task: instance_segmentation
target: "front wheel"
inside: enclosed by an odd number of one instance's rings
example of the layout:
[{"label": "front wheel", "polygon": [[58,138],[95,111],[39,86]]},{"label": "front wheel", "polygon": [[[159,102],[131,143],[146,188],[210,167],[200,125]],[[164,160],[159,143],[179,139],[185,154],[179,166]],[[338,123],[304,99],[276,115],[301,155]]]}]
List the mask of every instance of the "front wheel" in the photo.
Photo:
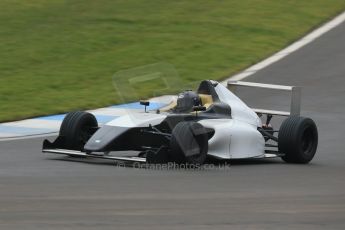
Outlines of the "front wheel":
[{"label": "front wheel", "polygon": [[313,158],[316,152],[318,143],[318,133],[317,128],[315,123],[312,119],[303,117],[293,116],[286,119],[282,124],[279,131],[278,140],[278,148],[281,153],[286,154],[281,158],[286,162],[291,163],[295,163],[304,164],[309,163]]},{"label": "front wheel", "polygon": [[86,143],[93,134],[96,129],[97,129],[98,125],[97,121],[94,115],[86,112],[80,111],[72,112],[67,114],[63,121],[60,129],[59,136],[63,138],[65,148],[69,149],[74,150],[82,151]]},{"label": "front wheel", "polygon": [[204,163],[206,159],[208,150],[208,136],[206,130],[200,123],[194,122],[181,122],[176,125],[172,131],[172,135],[171,139],[170,144],[172,155],[171,157],[175,162],[180,163],[198,164],[200,165]]}]

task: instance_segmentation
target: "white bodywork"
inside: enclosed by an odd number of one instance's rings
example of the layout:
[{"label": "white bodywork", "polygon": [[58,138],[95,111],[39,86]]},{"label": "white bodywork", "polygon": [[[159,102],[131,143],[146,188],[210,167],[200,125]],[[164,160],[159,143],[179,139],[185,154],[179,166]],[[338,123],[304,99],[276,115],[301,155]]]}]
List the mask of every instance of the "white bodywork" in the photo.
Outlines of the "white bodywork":
[{"label": "white bodywork", "polygon": [[215,134],[209,141],[209,145],[208,154],[218,158],[225,159],[236,159],[256,157],[263,155],[264,151],[265,141],[262,135],[257,130],[254,126],[248,124],[234,119],[210,119],[208,120],[203,120],[199,121],[203,126],[207,128],[211,128],[215,130]]},{"label": "white bodywork", "polygon": [[231,108],[232,115],[232,119],[210,119],[198,121],[205,127],[215,129],[215,134],[209,141],[209,147],[208,154],[223,159],[236,159],[256,157],[261,156],[265,154],[265,141],[261,133],[257,131],[257,128],[262,126],[261,120],[253,110],[248,107],[245,103],[220,83],[216,85],[215,90],[221,102],[229,104]]},{"label": "white bodywork", "polygon": [[[261,133],[256,129],[262,126],[261,120],[253,110],[248,107],[245,103],[221,84],[216,84],[218,85],[214,88],[221,102],[223,102],[230,105],[232,113],[232,119],[205,119],[198,122],[204,126],[204,127],[213,129],[215,132],[213,136],[209,140],[208,154],[217,158],[224,159],[234,159],[249,158],[263,156],[265,153],[265,141]],[[143,113],[129,113],[129,114],[122,116],[107,123],[108,126],[123,127],[146,127],[160,124],[167,116],[167,114]]]},{"label": "white bodywork", "polygon": [[221,84],[217,84],[215,88],[215,90],[221,102],[223,102],[230,105],[232,112],[232,118],[235,120],[242,121],[251,125],[255,126],[255,128],[263,126],[260,119],[254,111],[250,108],[240,99],[234,94]]},{"label": "white bodywork", "polygon": [[128,127],[126,128],[135,127],[147,127],[150,125],[154,126],[159,124],[168,116],[164,114],[143,113],[129,113],[127,114],[122,116],[107,123],[106,125],[110,126],[121,127]]}]

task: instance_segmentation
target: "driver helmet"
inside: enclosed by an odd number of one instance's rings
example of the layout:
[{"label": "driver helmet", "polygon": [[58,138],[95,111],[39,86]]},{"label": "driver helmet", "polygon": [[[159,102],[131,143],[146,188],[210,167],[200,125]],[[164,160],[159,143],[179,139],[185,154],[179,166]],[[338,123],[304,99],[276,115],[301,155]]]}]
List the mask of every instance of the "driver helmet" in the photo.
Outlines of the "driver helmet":
[{"label": "driver helmet", "polygon": [[179,94],[177,100],[177,105],[175,108],[175,112],[181,113],[185,113],[192,112],[193,106],[197,106],[201,105],[201,99],[197,93],[193,91],[189,90],[188,90]]}]

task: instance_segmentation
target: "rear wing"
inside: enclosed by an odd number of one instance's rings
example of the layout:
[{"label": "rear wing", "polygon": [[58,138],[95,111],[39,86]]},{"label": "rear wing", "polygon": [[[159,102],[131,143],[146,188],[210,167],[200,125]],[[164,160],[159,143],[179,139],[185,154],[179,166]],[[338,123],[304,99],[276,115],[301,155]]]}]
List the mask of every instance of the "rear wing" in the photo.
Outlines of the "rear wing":
[{"label": "rear wing", "polygon": [[261,88],[274,90],[285,91],[289,91],[291,92],[291,96],[290,111],[266,110],[267,109],[251,108],[258,114],[265,114],[274,115],[285,116],[300,115],[301,99],[301,87],[293,86],[287,86],[279,85],[267,84],[250,82],[236,81],[231,81],[231,80],[227,82],[227,86],[229,90],[236,94],[236,89],[239,87],[248,87]]}]

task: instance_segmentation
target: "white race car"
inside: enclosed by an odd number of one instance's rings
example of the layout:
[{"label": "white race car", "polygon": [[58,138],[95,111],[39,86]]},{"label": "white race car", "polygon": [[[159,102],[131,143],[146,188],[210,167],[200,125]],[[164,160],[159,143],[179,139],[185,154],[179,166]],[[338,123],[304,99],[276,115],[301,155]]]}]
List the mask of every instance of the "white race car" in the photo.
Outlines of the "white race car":
[{"label": "white race car", "polygon": [[[220,159],[238,159],[276,157],[280,157],[285,161],[291,163],[307,163],[312,160],[317,150],[318,138],[317,127],[312,119],[299,116],[300,106],[300,87],[293,87],[244,82],[228,82],[228,88],[218,82],[210,80],[206,80],[201,82],[196,92],[190,91],[182,92],[167,106],[156,111],[147,112],[148,101],[140,102],[146,108],[140,113],[129,113],[113,120],[99,127],[95,116],[89,113],[80,111],[67,114],[61,126],[58,138],[52,143],[45,139],[43,145],[43,152],[62,154],[73,156],[108,159],[122,161],[133,161],[151,163],[164,163],[169,162],[195,164],[203,164],[208,156]],[[291,112],[256,109],[250,108],[231,91],[234,87],[240,86],[259,87],[292,91]],[[272,116],[287,116],[286,120],[281,124],[279,130],[273,130],[270,124]],[[134,156],[121,156],[115,152],[128,150],[133,150]],[[267,117],[263,125],[261,118],[265,115]]]}]

